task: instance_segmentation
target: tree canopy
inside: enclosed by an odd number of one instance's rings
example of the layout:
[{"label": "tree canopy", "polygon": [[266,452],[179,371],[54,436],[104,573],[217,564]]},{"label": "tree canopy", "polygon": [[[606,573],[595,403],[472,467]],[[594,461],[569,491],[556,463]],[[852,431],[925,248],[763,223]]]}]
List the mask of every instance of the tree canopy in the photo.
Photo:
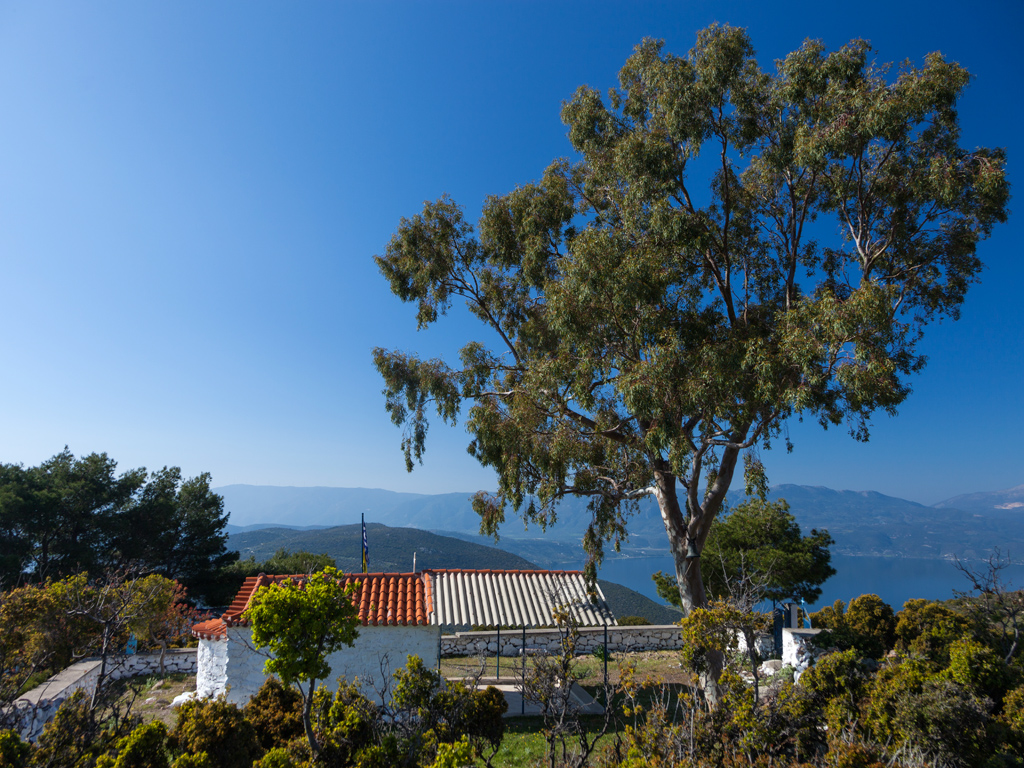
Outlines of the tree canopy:
[{"label": "tree canopy", "polygon": [[352,646],[358,635],[358,610],[352,600],[355,583],[346,587],[340,582],[338,569],[328,566],[299,583],[288,580],[261,588],[254,594],[245,616],[252,624],[252,642],[257,649],[267,647],[271,655],[264,665],[266,674],[277,674],[285,685],[296,685],[303,697],[303,724],[311,750],[317,755],[321,749],[311,724],[311,709],[318,681],[324,680],[331,671],[326,658],[344,646]]},{"label": "tree canopy", "polygon": [[555,161],[538,180],[486,201],[476,230],[449,197],[426,203],[421,214],[402,221],[377,264],[399,299],[416,304],[419,327],[431,325],[460,299],[484,328],[462,348],[459,365],[378,347],[373,359],[385,382],[386,409],[405,431],[402,443],[408,469],[422,457],[430,414],[455,425],[465,411],[470,453],[499,476],[497,492],[474,497],[485,531],[496,532],[509,508],[542,526],[556,521],[558,500],[571,493],[590,497],[593,519],[584,537],[592,578],[604,543],[622,540],[639,497],[655,495],[664,520],[684,610],[707,603],[699,559],[742,455],[752,484],[764,484],[755,450],[769,448],[790,416],[813,418],[825,426],[846,424],[856,439],[867,440],[870,416],[879,409],[892,414],[910,393],[909,377],[925,366],[918,345],[929,322],[957,316],[967,291],[982,270],[976,247],[1005,216],[1009,194],[1002,149],[962,149],[956,104],[970,77],[966,69],[934,52],[921,65],[878,66],[866,41],[856,39],[833,53],[812,40],[764,71],[744,30],[714,25],[700,32],[689,56],[674,56],[652,39],[639,44],[608,95],[582,86],[561,110],[576,159]]},{"label": "tree canopy", "polygon": [[[821,585],[834,574],[829,547],[834,543],[827,531],[812,530],[808,536],[803,535],[785,500],[773,502],[752,498],[737,506],[719,519],[708,537],[701,559],[702,576],[710,597],[729,597],[733,583],[753,583],[761,598],[777,602],[793,598],[814,604],[821,595]],[[675,579],[659,571],[654,577],[660,596],[676,606],[680,604],[678,586]]]},{"label": "tree canopy", "polygon": [[184,479],[176,466],[148,474],[144,467],[117,474],[117,463],[103,452],[77,458],[67,449],[34,468],[11,464],[0,465],[0,540],[4,545],[0,559],[0,578],[7,587],[21,579],[40,581],[84,572],[93,578],[124,567],[153,572],[182,582],[193,594],[202,595],[214,589],[214,573],[237,558],[237,553],[227,553],[223,499],[211,491],[209,474]]}]

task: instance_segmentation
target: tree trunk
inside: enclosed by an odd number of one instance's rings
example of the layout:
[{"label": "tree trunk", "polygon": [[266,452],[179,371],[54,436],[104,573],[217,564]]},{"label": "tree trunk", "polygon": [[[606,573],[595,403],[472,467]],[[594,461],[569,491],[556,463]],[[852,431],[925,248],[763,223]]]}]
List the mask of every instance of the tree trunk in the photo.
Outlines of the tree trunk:
[{"label": "tree trunk", "polygon": [[[673,472],[656,471],[656,494],[674,562],[683,613],[688,616],[694,608],[708,606],[700,566],[700,555],[710,530],[711,524],[721,507],[733,477],[740,449],[730,447],[723,451],[715,483],[706,493],[702,503],[695,488],[687,496],[687,513],[684,517],[677,490],[677,477]],[[701,675],[700,683],[709,702],[715,706],[722,693],[718,682],[724,669],[724,655],[714,652],[708,654],[706,672]]]},{"label": "tree trunk", "polygon": [[320,746],[312,729],[311,714],[316,681],[310,679],[309,684],[308,692],[303,703],[303,713],[302,713],[304,729],[314,761],[319,758],[320,752]]}]

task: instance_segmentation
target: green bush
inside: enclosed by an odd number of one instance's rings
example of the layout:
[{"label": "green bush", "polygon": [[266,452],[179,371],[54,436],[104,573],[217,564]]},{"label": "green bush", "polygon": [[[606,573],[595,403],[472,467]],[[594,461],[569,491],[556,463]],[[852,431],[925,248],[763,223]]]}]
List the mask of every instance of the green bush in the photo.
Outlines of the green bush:
[{"label": "green bush", "polygon": [[891,607],[874,594],[865,594],[853,599],[847,607],[842,600],[837,600],[833,605],[811,615],[812,626],[827,630],[816,637],[814,641],[817,646],[842,650],[854,650],[860,655],[880,660],[895,645],[895,617]]},{"label": "green bush", "polygon": [[618,619],[618,626],[647,626],[651,625],[651,621],[641,616],[627,615],[628,616],[623,616]]},{"label": "green bush", "polygon": [[275,676],[267,679],[258,691],[242,709],[244,717],[252,724],[261,747],[266,751],[282,746],[297,737],[301,737],[304,732],[302,717],[302,696],[295,688],[284,686]]},{"label": "green bush", "polygon": [[895,632],[897,640],[896,647],[904,652],[924,656],[942,668],[948,667],[949,661],[949,649],[953,643],[971,632],[971,623],[967,618],[936,602],[920,599],[907,600],[897,617],[897,622]]},{"label": "green bush", "polygon": [[157,721],[138,727],[130,734],[119,741],[117,745],[117,760],[110,760],[111,768],[168,768],[169,763],[165,746],[167,738],[167,729],[163,722]]},{"label": "green bush", "polygon": [[18,734],[10,730],[0,730],[0,768],[25,768],[28,764],[32,746],[22,740]]},{"label": "green bush", "polygon": [[59,766],[63,768],[91,768],[102,755],[112,750],[116,736],[110,731],[101,729],[97,723],[90,708],[88,697],[83,689],[78,689],[59,707],[53,719],[46,725],[37,741],[33,764],[43,766]]},{"label": "green bush", "polygon": [[298,764],[290,752],[285,747],[277,747],[270,750],[258,761],[253,764],[253,768],[297,768]]},{"label": "green bush", "polygon": [[1002,701],[1011,681],[1011,673],[1003,659],[991,649],[969,638],[965,638],[952,643],[949,647],[950,663],[945,675],[954,682],[980,695],[988,697],[995,701]]},{"label": "green bush", "polygon": [[847,628],[854,637],[854,647],[864,655],[878,660],[894,647],[896,622],[893,609],[876,594],[865,594],[853,599],[847,608],[845,618]]},{"label": "green bush", "polygon": [[[229,703],[222,696],[211,700],[190,700],[180,708],[176,725],[168,740],[169,747],[175,752],[196,756],[203,752],[216,768],[250,768],[253,762],[262,753],[253,725],[248,722],[239,708]],[[176,760],[174,768],[182,768]]]},{"label": "green bush", "polygon": [[178,757],[170,768],[219,768],[211,759],[209,755],[204,752],[193,754],[185,754]]}]

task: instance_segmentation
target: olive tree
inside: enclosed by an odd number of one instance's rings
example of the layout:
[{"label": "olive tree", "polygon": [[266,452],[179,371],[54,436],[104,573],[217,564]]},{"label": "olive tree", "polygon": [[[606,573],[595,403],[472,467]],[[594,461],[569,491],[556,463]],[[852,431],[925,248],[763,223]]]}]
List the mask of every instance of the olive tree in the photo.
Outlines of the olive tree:
[{"label": "olive tree", "polygon": [[673,56],[651,39],[640,43],[607,96],[584,86],[561,109],[575,158],[555,161],[538,180],[486,201],[476,230],[449,197],[426,203],[421,214],[402,221],[377,264],[399,299],[415,303],[420,328],[435,322],[457,300],[464,300],[484,334],[462,347],[459,365],[378,347],[373,359],[385,382],[386,409],[403,432],[407,468],[422,457],[430,412],[453,425],[465,415],[471,454],[498,474],[498,491],[473,498],[485,532],[496,532],[509,509],[542,526],[555,521],[559,499],[571,494],[589,497],[592,519],[584,539],[591,579],[605,543],[621,541],[640,498],[656,497],[664,523],[684,611],[707,604],[698,558],[743,456],[748,480],[764,482],[756,451],[770,446],[789,417],[812,417],[824,426],[846,424],[856,439],[867,440],[870,415],[879,409],[893,414],[910,392],[908,379],[925,365],[917,346],[928,323],[954,317],[982,266],[976,247],[1005,216],[1009,192],[1002,149],[962,149],[955,103],[970,79],[966,69],[935,52],[920,66],[876,66],[868,43],[858,39],[831,53],[812,40],[765,72],[744,29],[715,25],[700,32],[688,57]]}]

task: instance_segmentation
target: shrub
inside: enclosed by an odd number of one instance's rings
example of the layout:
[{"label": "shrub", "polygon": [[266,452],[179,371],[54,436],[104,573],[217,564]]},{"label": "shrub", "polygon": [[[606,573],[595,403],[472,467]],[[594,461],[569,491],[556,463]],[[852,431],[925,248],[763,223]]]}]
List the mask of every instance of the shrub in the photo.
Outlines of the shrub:
[{"label": "shrub", "polygon": [[854,647],[866,656],[878,660],[895,645],[895,617],[892,608],[876,594],[866,594],[853,599],[848,606],[845,617],[846,624],[854,639]]},{"label": "shrub", "polygon": [[31,748],[29,744],[23,741],[18,734],[10,730],[0,730],[0,768],[25,768],[28,764]]},{"label": "shrub", "polygon": [[921,599],[907,600],[898,616],[895,632],[897,640],[896,647],[903,651],[922,655],[944,669],[949,664],[949,649],[951,645],[965,635],[969,634],[971,627],[969,620],[939,603]]},{"label": "shrub", "polygon": [[618,618],[618,626],[647,626],[651,625],[651,621],[644,617],[632,615],[629,615]]},{"label": "shrub", "polygon": [[208,754],[204,752],[194,754],[185,754],[178,757],[170,768],[219,768],[211,759]]},{"label": "shrub", "polygon": [[78,689],[58,709],[55,716],[44,728],[36,744],[36,752],[33,758],[35,764],[45,766],[59,766],[63,768],[82,768],[91,767],[101,755],[111,750],[114,742],[113,734],[99,728],[90,709],[89,702],[84,690]]},{"label": "shrub", "polygon": [[804,672],[800,679],[801,684],[817,696],[819,706],[825,711],[830,728],[835,729],[856,718],[858,705],[863,695],[869,678],[859,662],[859,655],[855,649],[831,653],[819,658],[813,667]]},{"label": "shrub", "polygon": [[292,687],[284,686],[275,676],[267,679],[258,691],[242,709],[244,717],[252,724],[261,747],[265,750],[270,750],[283,745],[295,738],[303,736],[304,730],[302,715],[302,698],[300,693]]},{"label": "shrub", "polygon": [[954,682],[980,695],[987,696],[995,701],[1001,701],[1010,683],[1010,672],[1002,657],[989,648],[971,639],[967,638],[956,641],[949,646],[950,663],[945,675]]},{"label": "shrub", "polygon": [[[261,752],[254,727],[247,721],[238,707],[228,703],[222,696],[211,700],[192,700],[185,703],[179,711],[177,723],[168,740],[170,748],[174,751],[198,757],[203,752],[216,768],[249,768]],[[174,768],[182,768],[176,760]]]},{"label": "shrub", "polygon": [[269,751],[258,761],[253,764],[253,768],[294,768],[298,765],[293,757],[285,747],[277,747]]},{"label": "shrub", "polygon": [[842,600],[837,600],[833,605],[811,615],[812,625],[827,630],[816,637],[814,643],[820,647],[832,647],[842,650],[854,650],[860,655],[880,660],[894,646],[896,621],[891,607],[874,594],[865,594],[853,599],[847,607]]},{"label": "shrub", "polygon": [[[163,722],[157,721],[138,727],[127,736],[120,740],[117,745],[117,760],[105,756],[111,768],[168,768],[169,763],[165,746],[167,735],[167,729]],[[102,768],[103,762],[97,762],[97,768]]]}]

